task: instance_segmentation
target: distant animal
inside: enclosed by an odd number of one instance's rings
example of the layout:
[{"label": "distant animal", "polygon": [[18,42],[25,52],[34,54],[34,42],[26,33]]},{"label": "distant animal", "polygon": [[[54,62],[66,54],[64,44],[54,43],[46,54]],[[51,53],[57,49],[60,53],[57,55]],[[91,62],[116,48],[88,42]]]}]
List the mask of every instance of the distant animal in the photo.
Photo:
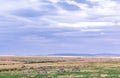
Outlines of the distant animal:
[{"label": "distant animal", "polygon": [[47,74],[47,71],[45,67],[40,67],[39,72],[39,74]]},{"label": "distant animal", "polygon": [[64,73],[65,71],[64,67],[60,67],[62,68],[59,68],[58,73]]},{"label": "distant animal", "polygon": [[73,69],[72,67],[72,72],[79,72],[80,71],[79,67],[74,67]]}]

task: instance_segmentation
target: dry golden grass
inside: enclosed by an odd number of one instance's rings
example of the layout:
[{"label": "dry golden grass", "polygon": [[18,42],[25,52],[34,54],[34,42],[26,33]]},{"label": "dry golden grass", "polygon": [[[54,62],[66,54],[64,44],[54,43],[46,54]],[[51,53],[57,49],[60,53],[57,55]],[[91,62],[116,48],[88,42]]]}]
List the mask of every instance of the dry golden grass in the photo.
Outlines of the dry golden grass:
[{"label": "dry golden grass", "polygon": [[82,68],[89,68],[89,66],[94,65],[97,67],[116,67],[120,66],[120,58],[116,58],[104,57],[56,57],[40,56],[0,56],[0,70],[3,69],[18,68],[22,68],[20,67],[24,65],[28,67],[32,67],[36,68],[42,66],[51,66],[55,67],[64,66],[80,66]]},{"label": "dry golden grass", "polygon": [[[120,71],[119,73],[120,67],[120,58],[112,57],[65,57],[45,56],[0,56],[0,73],[9,72],[12,74],[16,74],[15,72],[17,71],[18,74],[22,73],[24,70],[24,66],[25,68],[25,70],[30,70],[31,67],[35,69],[31,73],[30,75],[36,75],[39,70],[38,68],[43,67],[52,67],[52,69],[50,70],[48,70],[47,76],[42,78],[46,78],[50,75],[51,77],[58,78],[84,78],[84,77],[88,78],[90,75],[90,78],[107,78],[105,77],[112,78],[119,78],[120,76]],[[64,68],[67,72],[66,71],[63,75],[57,74],[57,72],[60,67],[64,67]],[[74,68],[76,67],[80,68],[80,71],[78,72],[71,72],[72,68]],[[26,76],[25,78],[27,78]],[[12,72],[14,73],[11,73]],[[115,76],[112,76],[113,75]]]}]

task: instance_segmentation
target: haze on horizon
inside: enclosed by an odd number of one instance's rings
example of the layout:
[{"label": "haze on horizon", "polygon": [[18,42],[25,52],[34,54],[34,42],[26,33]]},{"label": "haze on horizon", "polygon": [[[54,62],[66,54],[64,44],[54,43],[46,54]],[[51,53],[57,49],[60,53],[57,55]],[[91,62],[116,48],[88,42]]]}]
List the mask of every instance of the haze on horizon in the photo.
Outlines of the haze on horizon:
[{"label": "haze on horizon", "polygon": [[85,54],[90,53],[94,54],[99,53],[105,53],[120,54],[120,6],[120,0],[0,0],[0,6],[1,4],[0,11],[0,55],[42,55],[62,53],[76,53],[80,54],[84,53]]}]

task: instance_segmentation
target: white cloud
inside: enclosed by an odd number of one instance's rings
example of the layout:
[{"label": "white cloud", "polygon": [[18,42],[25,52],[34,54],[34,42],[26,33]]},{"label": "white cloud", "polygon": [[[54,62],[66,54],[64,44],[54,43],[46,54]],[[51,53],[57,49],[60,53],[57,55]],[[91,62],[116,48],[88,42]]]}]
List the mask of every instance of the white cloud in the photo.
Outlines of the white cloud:
[{"label": "white cloud", "polygon": [[56,3],[60,1],[61,0],[48,0],[52,2],[52,3]]},{"label": "white cloud", "polygon": [[[103,31],[103,29],[81,29],[81,32],[99,32]],[[101,32],[101,34],[102,34],[102,33]]]},{"label": "white cloud", "polygon": [[43,5],[44,5],[44,3],[37,0],[8,0],[2,1],[0,0],[0,6],[1,4],[0,11],[1,12],[8,13],[12,11],[14,11],[20,9],[33,9],[38,10],[39,9],[40,11],[40,6]]},{"label": "white cloud", "polygon": [[[0,1],[1,7],[0,12],[1,10],[1,15],[6,16],[4,17],[11,19],[13,23],[16,22],[22,23],[25,25],[20,27],[34,28],[38,28],[41,29],[42,27],[47,28],[79,28],[84,30],[82,31],[98,31],[96,30],[91,30],[85,29],[83,28],[88,28],[93,27],[91,28],[102,27],[109,27],[117,25],[120,25],[119,23],[120,19],[120,12],[119,3],[116,2],[112,0],[86,0],[89,1],[92,3],[93,7],[91,7],[87,6],[87,3],[78,3],[73,0],[63,0],[70,4],[72,4],[79,7],[80,9],[81,10],[72,11],[68,11],[64,9],[60,8],[60,6],[55,3],[62,1],[60,0],[48,0],[53,3],[51,4],[36,0],[21,0],[15,1],[17,0],[8,1],[10,0],[6,0],[4,1]],[[40,16],[28,18],[23,16],[18,16],[10,13],[12,12],[10,11],[15,11],[21,9],[32,9],[40,11],[42,8],[43,12],[45,10],[41,7],[47,5],[51,5],[55,6],[57,9],[54,11],[58,14],[52,15],[47,15],[47,14],[44,16]],[[4,23],[6,21],[1,21],[2,24],[2,22]],[[48,8],[49,10],[49,7],[47,6]],[[117,20],[117,24],[116,22]],[[11,24],[12,26],[12,23]]]},{"label": "white cloud", "polygon": [[[91,1],[93,3],[94,7],[90,8],[84,4],[82,6],[81,4],[83,3],[77,3],[73,1],[67,0],[65,1],[71,4],[73,4],[81,8],[80,10],[76,11],[70,12],[66,10],[62,9],[57,10],[58,14],[56,15],[46,16],[42,18],[47,20],[45,21],[48,22],[49,20],[49,24],[50,24],[54,27],[70,27],[79,28],[94,27],[101,27],[105,26],[106,27],[118,25],[114,23],[116,22],[114,21],[119,21],[120,21],[120,20],[119,20],[120,16],[119,17],[120,11],[119,4],[114,1],[110,0],[88,0]],[[94,3],[97,2],[97,4]],[[57,6],[56,3],[55,5]],[[58,7],[60,7],[59,5]]]},{"label": "white cloud", "polygon": [[119,26],[120,26],[120,22],[115,23]]},{"label": "white cloud", "polygon": [[115,26],[115,23],[111,22],[80,22],[78,23],[58,23],[58,27],[69,27],[78,28],[82,28],[95,27],[108,26],[106,27],[111,26]]},{"label": "white cloud", "polygon": [[[49,23],[48,24],[53,26],[54,28],[54,25],[58,25],[58,27],[80,27],[78,28],[84,27],[88,27],[105,26],[111,26],[115,25],[114,23],[114,19],[115,21],[119,21],[120,16],[120,12],[119,3],[116,2],[112,0],[86,0],[89,1],[93,4],[89,4],[93,6],[91,8],[86,5],[89,3],[78,3],[73,0],[63,0],[70,4],[72,4],[79,7],[81,9],[79,10],[70,12],[64,9],[60,8],[56,3],[61,1],[59,0],[48,0],[53,3],[51,4],[36,0],[21,0],[15,1],[17,0],[8,1],[10,0],[6,0],[4,1],[0,1],[1,6],[0,9],[1,13],[6,13],[6,15],[8,15],[18,20],[23,21],[29,22],[31,24],[35,19],[35,22],[34,23],[38,24],[40,20],[41,22],[43,19],[45,23]],[[58,9],[54,11],[58,13],[55,15],[46,15],[42,17],[34,17],[29,19],[29,18],[19,16],[11,15],[10,14],[11,11],[13,11],[21,9],[31,9],[38,10],[40,11],[41,9],[44,10],[42,7],[47,5],[52,5],[56,7]]]},{"label": "white cloud", "polygon": [[29,0],[32,2],[38,2],[38,0]]},{"label": "white cloud", "polygon": [[[0,49],[1,52],[14,52],[15,49],[16,55],[18,50],[20,51],[20,55],[22,51],[25,53],[32,51],[33,53],[42,52],[40,53],[46,52],[46,54],[50,52],[86,52],[86,53],[90,51],[93,52],[95,51],[100,52],[116,52],[114,51],[120,52],[119,45],[120,47],[120,42],[119,38],[120,32],[120,6],[119,8],[120,1],[112,0],[85,0],[87,1],[81,0],[77,0],[80,1],[84,1],[78,3],[73,0],[0,0],[0,6],[1,4],[0,11],[0,46],[2,46]],[[70,9],[74,7],[69,7],[66,5],[74,5],[72,6],[79,8],[77,9],[73,11],[74,10]],[[62,3],[62,5],[59,5],[58,1]],[[105,47],[109,49],[104,49]],[[88,3],[85,2],[88,1]],[[65,6],[63,5],[66,4]]]}]

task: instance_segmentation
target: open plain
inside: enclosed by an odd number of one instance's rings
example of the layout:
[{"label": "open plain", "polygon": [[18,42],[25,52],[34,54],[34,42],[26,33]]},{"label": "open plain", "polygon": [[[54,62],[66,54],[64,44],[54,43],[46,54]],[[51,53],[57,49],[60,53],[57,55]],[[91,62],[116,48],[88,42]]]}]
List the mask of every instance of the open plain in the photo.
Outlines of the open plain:
[{"label": "open plain", "polygon": [[48,56],[0,56],[0,78],[120,78],[120,58],[118,57],[66,57]]}]

